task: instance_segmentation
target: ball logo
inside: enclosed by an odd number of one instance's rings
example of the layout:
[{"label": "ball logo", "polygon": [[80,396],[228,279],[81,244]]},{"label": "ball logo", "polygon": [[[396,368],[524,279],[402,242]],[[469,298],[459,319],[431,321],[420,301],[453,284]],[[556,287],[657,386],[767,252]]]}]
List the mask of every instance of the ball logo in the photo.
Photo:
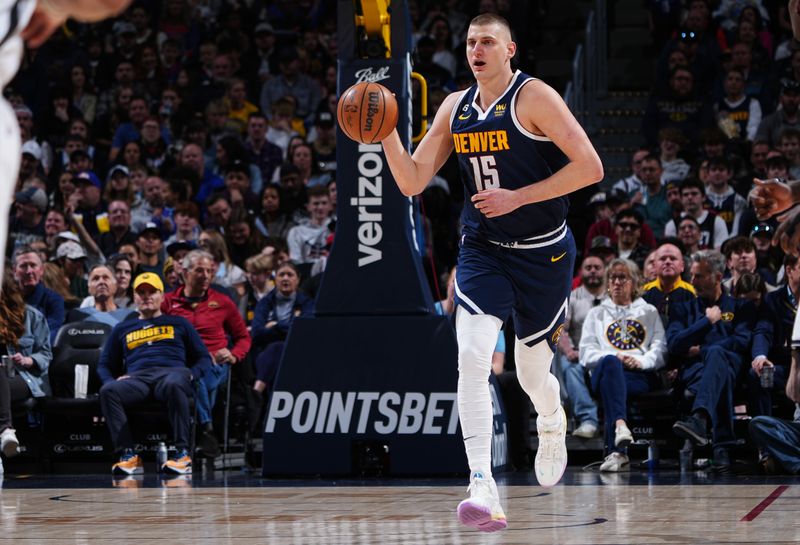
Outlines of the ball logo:
[{"label": "ball logo", "polygon": [[639,321],[630,319],[625,319],[612,322],[608,327],[606,331],[606,335],[607,339],[611,345],[620,350],[633,350],[642,346],[646,336],[646,332],[644,327]]},{"label": "ball logo", "polygon": [[368,92],[367,116],[364,125],[364,131],[369,132],[373,130],[375,116],[379,111],[380,98],[382,93],[379,91],[371,91]]},{"label": "ball logo", "polygon": [[371,67],[366,68],[356,71],[355,75],[356,83],[370,82],[372,83],[384,80],[389,79],[389,66],[379,68],[374,74]]}]

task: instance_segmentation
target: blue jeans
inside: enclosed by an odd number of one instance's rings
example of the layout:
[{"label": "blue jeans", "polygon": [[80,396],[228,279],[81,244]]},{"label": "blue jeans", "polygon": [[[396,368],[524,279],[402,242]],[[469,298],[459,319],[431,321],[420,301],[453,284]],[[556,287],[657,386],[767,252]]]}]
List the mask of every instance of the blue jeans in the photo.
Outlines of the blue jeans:
[{"label": "blue jeans", "polygon": [[198,422],[202,425],[212,422],[212,417],[211,413],[214,406],[219,385],[227,378],[229,371],[229,365],[225,364],[219,365],[214,363],[210,370],[205,373],[198,383],[197,404]]},{"label": "blue jeans", "polygon": [[554,358],[554,363],[557,377],[562,377],[563,385],[567,395],[567,406],[571,415],[575,418],[579,425],[585,422],[589,422],[596,426],[599,424],[597,406],[589,391],[585,381],[584,367],[578,362],[570,362],[564,354],[557,351]]},{"label": "blue jeans", "polygon": [[622,452],[614,445],[616,424],[617,419],[627,420],[627,405],[628,395],[638,395],[657,389],[661,383],[655,372],[649,371],[630,371],[625,369],[621,361],[617,356],[610,355],[602,358],[592,372],[591,381],[593,390],[599,394],[604,408],[604,436],[606,444],[607,452]]},{"label": "blue jeans", "polygon": [[751,437],[758,446],[767,450],[772,457],[786,470],[795,474],[800,473],[800,422],[791,422],[768,416],[757,416],[749,422],[749,430]]},{"label": "blue jeans", "polygon": [[734,414],[733,399],[733,390],[743,362],[742,357],[738,354],[712,344],[701,354],[701,361],[690,364],[682,369],[681,377],[688,390],[696,395],[692,408],[692,412],[702,409],[710,415],[713,428],[713,442],[717,443],[735,440],[733,425]]}]

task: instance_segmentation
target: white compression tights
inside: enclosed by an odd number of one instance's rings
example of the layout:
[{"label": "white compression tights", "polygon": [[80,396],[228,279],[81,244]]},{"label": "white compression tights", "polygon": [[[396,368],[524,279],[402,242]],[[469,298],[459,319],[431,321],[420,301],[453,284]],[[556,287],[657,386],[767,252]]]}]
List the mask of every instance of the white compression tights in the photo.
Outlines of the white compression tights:
[{"label": "white compression tights", "polygon": [[[491,370],[491,360],[502,323],[499,318],[489,315],[473,315],[459,306],[456,311],[456,329],[459,351],[458,409],[470,471],[478,471],[491,476],[491,444],[493,417],[490,392],[487,380]],[[559,383],[550,372],[553,353],[546,341],[542,341],[530,348],[517,340],[515,344],[515,357],[518,379],[524,391],[529,395],[539,415],[550,416],[556,412],[560,404]]]},{"label": "white compression tights", "polygon": [[515,346],[515,360],[517,376],[521,386],[531,399],[538,415],[546,418],[554,414],[560,406],[560,389],[558,381],[550,372],[553,356],[553,352],[545,340],[540,341],[531,348],[516,339]]},{"label": "white compression tights", "polygon": [[483,473],[487,477],[491,475],[491,444],[493,417],[488,379],[491,368],[491,360],[502,323],[499,318],[489,315],[473,315],[459,306],[456,310],[456,331],[459,351],[458,360],[459,375],[458,384],[458,409],[470,471]]}]

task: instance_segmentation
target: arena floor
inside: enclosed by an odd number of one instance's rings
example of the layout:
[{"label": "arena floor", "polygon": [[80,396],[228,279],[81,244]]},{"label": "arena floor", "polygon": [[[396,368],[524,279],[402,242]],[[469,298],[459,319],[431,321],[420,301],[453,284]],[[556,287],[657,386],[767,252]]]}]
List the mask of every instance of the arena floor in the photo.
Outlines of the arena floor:
[{"label": "arena floor", "polygon": [[760,477],[710,474],[700,471],[687,474],[666,470],[605,475],[571,468],[560,485],[547,491],[533,484],[528,474],[505,474],[498,477],[510,528],[497,534],[482,534],[460,526],[453,511],[467,489],[461,479],[382,480],[378,481],[270,480],[239,472],[227,472],[166,480],[152,474],[117,481],[108,475],[5,476],[0,493],[0,542],[79,544],[114,543],[224,544],[228,543],[323,544],[617,544],[800,543],[800,477]]}]

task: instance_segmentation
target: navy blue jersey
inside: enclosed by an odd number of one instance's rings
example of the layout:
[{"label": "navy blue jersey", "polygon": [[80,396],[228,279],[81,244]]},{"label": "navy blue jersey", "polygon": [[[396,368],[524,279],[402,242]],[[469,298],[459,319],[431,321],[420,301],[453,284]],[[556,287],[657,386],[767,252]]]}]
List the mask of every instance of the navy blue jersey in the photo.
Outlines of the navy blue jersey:
[{"label": "navy blue jersey", "polygon": [[538,203],[525,205],[510,213],[494,218],[487,218],[475,208],[470,198],[481,190],[499,187],[514,190],[548,178],[568,162],[567,157],[549,138],[532,134],[523,127],[516,114],[516,96],[521,87],[533,78],[517,70],[505,92],[483,112],[476,101],[478,89],[475,84],[463,93],[451,115],[451,130],[465,188],[465,205],[461,217],[465,234],[472,234],[495,242],[516,242],[556,230],[565,223],[569,202],[565,196]]},{"label": "navy blue jersey", "polygon": [[202,340],[192,324],[181,316],[162,315],[146,320],[137,316],[115,325],[102,351],[97,370],[100,377],[104,383],[114,379],[117,373],[134,374],[139,370],[154,367],[195,367],[197,377],[201,376],[212,364],[211,358]]}]

